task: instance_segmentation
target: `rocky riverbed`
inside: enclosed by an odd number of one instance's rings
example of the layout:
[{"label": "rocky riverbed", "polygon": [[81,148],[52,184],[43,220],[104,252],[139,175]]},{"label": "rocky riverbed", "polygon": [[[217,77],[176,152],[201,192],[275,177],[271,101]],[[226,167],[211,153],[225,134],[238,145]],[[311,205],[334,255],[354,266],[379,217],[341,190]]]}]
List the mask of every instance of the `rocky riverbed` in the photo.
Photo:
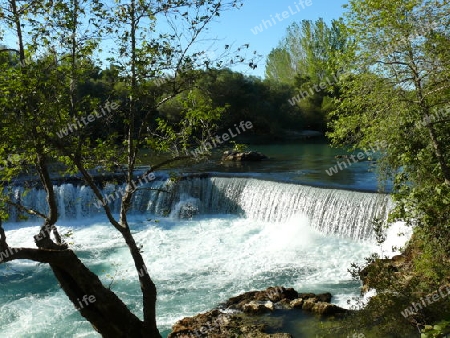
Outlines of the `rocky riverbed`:
[{"label": "rocky riverbed", "polygon": [[307,293],[299,293],[293,289],[280,287],[271,287],[262,291],[251,291],[235,297],[230,298],[227,302],[208,312],[185,318],[179,321],[174,325],[168,338],[210,337],[215,338],[250,337],[254,338],[265,337],[282,338],[295,337],[289,332],[273,332],[281,330],[280,318],[270,318],[266,315],[281,311],[299,315],[304,312],[314,313],[318,316],[328,316],[340,317],[348,311],[330,303],[332,295],[328,293],[319,294]]}]

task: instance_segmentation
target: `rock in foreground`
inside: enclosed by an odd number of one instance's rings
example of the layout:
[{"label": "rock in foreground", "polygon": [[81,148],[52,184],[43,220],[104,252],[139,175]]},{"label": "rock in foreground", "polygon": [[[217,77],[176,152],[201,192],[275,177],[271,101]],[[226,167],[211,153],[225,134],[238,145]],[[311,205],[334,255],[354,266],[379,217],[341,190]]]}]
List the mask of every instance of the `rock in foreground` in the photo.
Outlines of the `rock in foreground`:
[{"label": "rock in foreground", "polygon": [[271,287],[263,291],[251,291],[235,297],[230,298],[224,305],[217,309],[192,317],[188,317],[178,321],[173,327],[173,331],[167,338],[189,338],[196,337],[229,338],[239,337],[250,338],[288,338],[293,336],[288,333],[276,333],[268,334],[267,317],[264,324],[258,317],[262,314],[275,311],[279,309],[286,309],[294,311],[306,311],[315,313],[321,315],[333,315],[343,313],[348,311],[330,303],[331,297],[330,293],[319,294],[307,293],[299,293],[292,288],[276,287]]}]

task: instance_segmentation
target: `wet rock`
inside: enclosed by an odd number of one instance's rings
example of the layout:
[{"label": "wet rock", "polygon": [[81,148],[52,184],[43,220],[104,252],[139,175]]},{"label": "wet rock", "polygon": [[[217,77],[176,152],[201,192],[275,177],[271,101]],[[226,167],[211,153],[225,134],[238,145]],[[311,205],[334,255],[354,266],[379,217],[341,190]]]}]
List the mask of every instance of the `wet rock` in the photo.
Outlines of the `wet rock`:
[{"label": "wet rock", "polygon": [[184,318],[176,323],[172,328],[172,332],[167,338],[178,337],[206,337],[206,334],[216,334],[220,333],[222,329],[227,327],[231,322],[231,315],[222,313],[220,310],[216,309],[206,313],[200,314],[194,317],[188,317]]},{"label": "wet rock", "polygon": [[290,306],[295,309],[302,309],[303,303],[304,302],[302,298],[298,298],[298,299],[293,300],[290,302]]},{"label": "wet rock", "polygon": [[283,309],[288,310],[294,308],[291,305],[292,300],[291,302],[290,300],[285,298],[281,300],[275,304],[274,304],[276,309]]},{"label": "wet rock", "polygon": [[339,307],[333,304],[332,304],[325,302],[318,302],[316,303],[315,303],[311,310],[314,313],[322,315],[333,315],[339,313],[345,313],[347,310]]},{"label": "wet rock", "polygon": [[230,298],[225,304],[226,308],[234,309],[238,310],[243,311],[243,306],[253,301],[270,301],[276,303],[284,299],[291,300],[298,298],[298,293],[293,288],[275,287],[270,287],[263,291],[251,291],[235,297]]},{"label": "wet rock", "polygon": [[332,295],[330,295],[332,294],[328,292],[326,293],[319,294],[309,293],[298,293],[298,298],[302,298],[306,300],[306,299],[313,298],[317,298],[318,301],[327,302],[331,302]]},{"label": "wet rock", "polygon": [[312,310],[314,306],[317,301],[317,298],[309,298],[304,301],[302,306],[302,310],[308,311],[312,311]]},{"label": "wet rock", "polygon": [[225,151],[222,156],[222,161],[260,161],[268,158],[268,157],[259,152],[251,151],[246,152],[230,151]]},{"label": "wet rock", "polygon": [[275,310],[274,309],[274,304],[270,301],[251,301],[248,303],[243,305],[242,308],[243,312],[247,313],[260,314],[266,312]]},{"label": "wet rock", "polygon": [[169,334],[168,338],[198,338],[202,337],[217,338],[292,338],[292,335],[285,333],[276,333],[272,334],[264,333],[268,326],[264,324],[257,324],[254,317],[248,318],[241,314],[235,314],[223,313],[218,310],[214,310],[209,312],[192,317],[182,319],[173,326],[173,331]]},{"label": "wet rock", "polygon": [[329,302],[327,303],[331,302],[332,295],[330,294],[332,293],[326,292],[328,293],[317,294],[316,296],[319,301],[324,302]]}]

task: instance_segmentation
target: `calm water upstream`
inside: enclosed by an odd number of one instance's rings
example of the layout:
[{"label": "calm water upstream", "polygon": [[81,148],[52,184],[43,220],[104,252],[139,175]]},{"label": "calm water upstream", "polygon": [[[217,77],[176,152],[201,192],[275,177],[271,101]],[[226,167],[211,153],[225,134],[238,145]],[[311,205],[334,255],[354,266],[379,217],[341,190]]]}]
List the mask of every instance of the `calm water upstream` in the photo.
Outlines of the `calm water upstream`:
[{"label": "calm water upstream", "polygon": [[[338,159],[334,156],[357,154],[359,151],[349,153],[342,149],[333,148],[325,143],[299,143],[295,144],[261,145],[250,145],[248,149],[258,151],[269,157],[269,160],[258,162],[229,162],[221,163],[220,158],[223,150],[215,150],[209,161],[183,168],[179,171],[190,172],[197,172],[208,171],[226,173],[238,173],[270,180],[317,186],[369,191],[388,190],[390,186],[380,187],[377,182],[375,162],[366,157],[361,161],[356,163],[349,159],[350,163],[345,159]],[[338,164],[337,162],[345,163],[347,168],[341,163],[342,169],[330,176],[326,171]]]}]

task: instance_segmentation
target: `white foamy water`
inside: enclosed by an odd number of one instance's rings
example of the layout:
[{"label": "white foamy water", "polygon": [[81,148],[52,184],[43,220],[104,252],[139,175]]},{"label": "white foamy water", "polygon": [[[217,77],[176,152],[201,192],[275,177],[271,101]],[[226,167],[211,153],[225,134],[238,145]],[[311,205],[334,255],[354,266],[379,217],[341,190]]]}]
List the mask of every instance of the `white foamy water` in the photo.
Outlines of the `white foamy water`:
[{"label": "white foamy water", "polygon": [[[272,286],[292,287],[301,292],[332,292],[334,303],[347,308],[347,300],[359,294],[359,283],[352,280],[347,270],[353,262],[360,263],[373,252],[386,255],[392,245],[403,245],[404,239],[396,237],[400,224],[392,229],[382,253],[374,244],[371,222],[375,216],[385,220],[390,207],[390,200],[387,195],[318,188],[251,179],[211,177],[185,180],[180,182],[156,181],[150,184],[150,188],[162,188],[169,193],[146,189],[138,192],[133,202],[132,229],[137,242],[142,245],[147,267],[158,289],[158,326],[165,337],[172,325],[181,318],[210,310],[229,298],[250,290],[260,290]],[[88,322],[83,319],[62,291],[48,266],[25,261],[15,261],[0,266],[0,337],[98,337]],[[83,262],[100,277],[105,285],[109,285],[137,316],[142,317],[141,293],[128,249],[120,235],[106,220],[95,206],[96,199],[87,187],[65,184],[56,187],[60,218],[59,226],[62,233],[74,232],[67,240]],[[28,223],[10,223],[5,226],[10,246],[34,246],[33,235],[38,233],[37,221]],[[22,196],[23,187],[14,187],[14,197],[26,205],[41,210],[45,210],[43,191],[36,189]],[[114,193],[116,186],[108,185],[102,190],[105,195]],[[112,209],[118,211],[120,200],[114,200],[111,204]],[[12,211],[13,219],[18,215]]]},{"label": "white foamy water", "polygon": [[[327,234],[334,234],[355,239],[373,239],[372,222],[374,218],[385,220],[392,203],[388,195],[335,189],[327,189],[247,178],[229,177],[217,177],[197,178],[193,177],[176,182],[166,180],[152,181],[142,190],[138,190],[132,202],[132,212],[162,215],[169,214],[173,217],[186,218],[199,214],[236,214],[249,218],[272,222],[285,222],[295,215],[301,213],[308,217],[313,228]],[[57,200],[60,220],[82,219],[102,215],[103,211],[95,206],[98,202],[91,190],[83,185],[62,184],[54,187]],[[36,188],[24,194],[24,188],[15,186],[11,198],[33,209],[42,211],[46,210],[45,203],[45,192]],[[118,212],[120,207],[119,191],[125,187],[108,184],[102,191],[104,197],[108,196],[111,209]],[[18,219],[17,210],[11,209],[11,219]]]},{"label": "white foamy water", "polygon": [[[248,291],[278,285],[295,288],[299,292],[322,292],[329,291],[334,295],[333,302],[346,307],[346,300],[358,293],[358,284],[351,281],[347,270],[351,262],[360,262],[375,248],[372,243],[350,240],[322,234],[310,227],[308,219],[302,215],[296,215],[284,223],[258,221],[227,215],[215,215],[192,220],[158,219],[136,216],[133,220],[136,241],[143,245],[144,254],[149,271],[158,288],[158,324],[162,332],[167,333],[176,320],[209,310],[230,297]],[[0,293],[0,331],[2,337],[99,337],[77,312],[59,287],[49,268],[43,265],[23,261],[10,263],[0,267],[0,279],[2,286]],[[69,241],[82,260],[108,284],[114,279],[112,288],[137,315],[141,316],[141,295],[129,253],[120,236],[108,223],[99,218],[89,220],[61,222],[61,232],[74,231]],[[6,226],[9,242],[13,245],[32,245],[32,235],[37,232],[37,228],[13,223]]]}]

